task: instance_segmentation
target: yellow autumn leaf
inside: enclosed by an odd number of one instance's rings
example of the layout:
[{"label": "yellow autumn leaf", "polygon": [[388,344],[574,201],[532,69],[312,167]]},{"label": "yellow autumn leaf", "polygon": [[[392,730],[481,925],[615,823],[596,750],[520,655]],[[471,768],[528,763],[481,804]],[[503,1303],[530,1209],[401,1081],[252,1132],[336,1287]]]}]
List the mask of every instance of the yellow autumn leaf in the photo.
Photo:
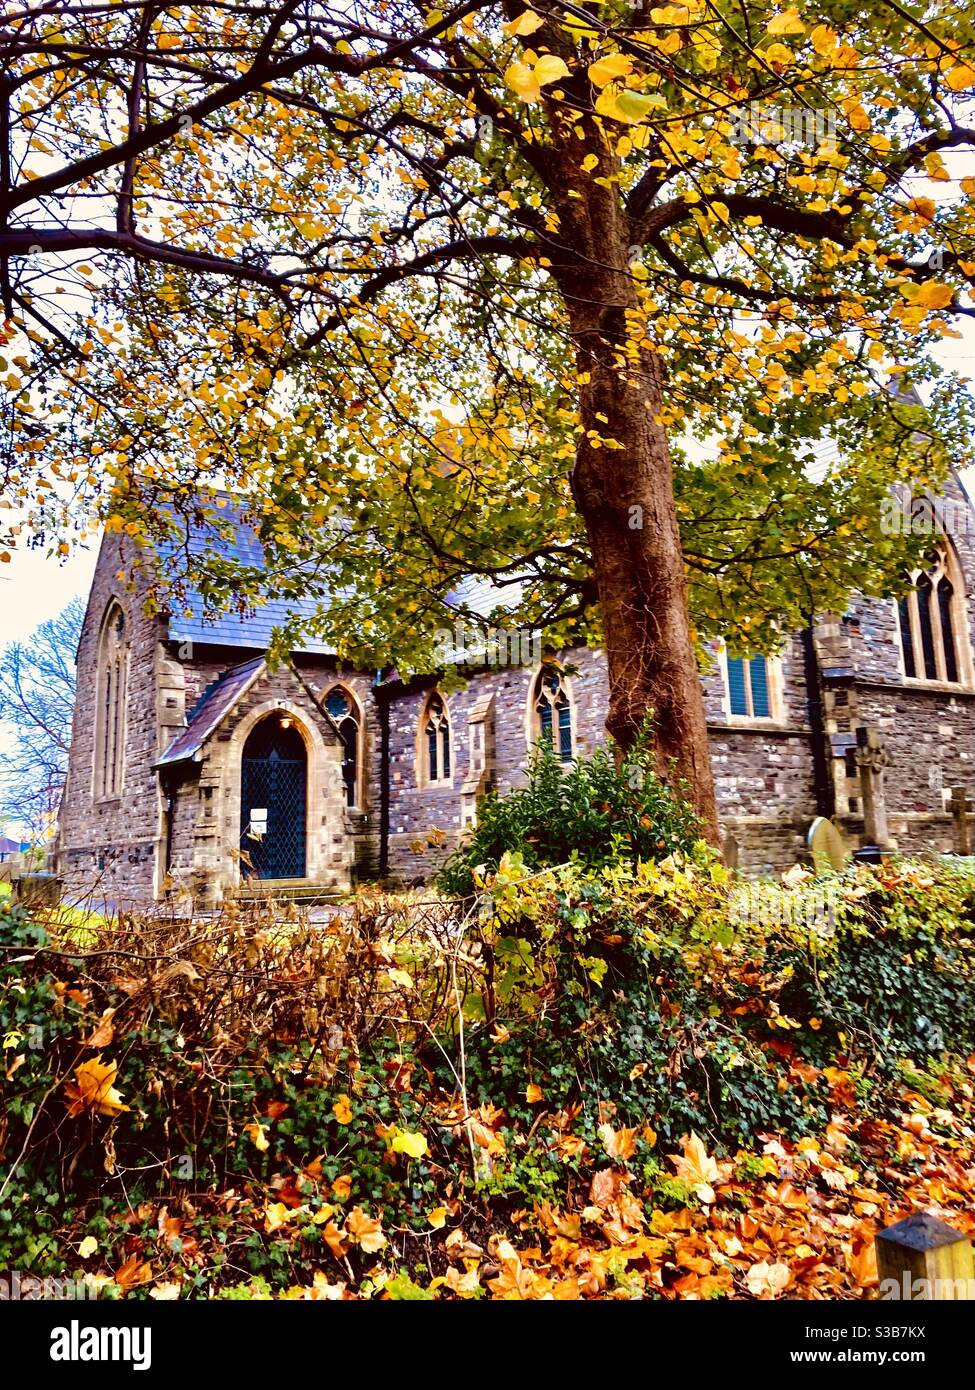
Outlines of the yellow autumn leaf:
[{"label": "yellow autumn leaf", "polygon": [[367,1253],[377,1253],[387,1242],[379,1221],[369,1217],[358,1206],[353,1209],[346,1223],[346,1231],[349,1238]]},{"label": "yellow autumn leaf", "polygon": [[561,58],[550,54],[546,54],[539,58],[535,65],[535,77],[540,86],[545,86],[569,75],[569,68]]},{"label": "yellow autumn leaf", "polygon": [[427,1142],[424,1134],[401,1131],[394,1136],[391,1145],[393,1152],[406,1154],[410,1157],[417,1159],[423,1156],[427,1151]]},{"label": "yellow autumn leaf", "polygon": [[765,62],[774,66],[785,67],[790,66],[794,60],[794,54],[789,48],[780,43],[773,43],[760,52]]},{"label": "yellow autumn leaf", "polygon": [[691,21],[692,16],[690,7],[685,5],[670,5],[662,7],[656,7],[651,10],[651,19],[655,24],[685,26]]},{"label": "yellow autumn leaf", "polygon": [[925,221],[932,221],[936,214],[936,204],[930,198],[918,196],[908,200],[906,207],[916,216]]},{"label": "yellow autumn leaf", "polygon": [[927,310],[934,310],[947,307],[951,302],[954,296],[954,290],[950,286],[931,280],[918,285],[909,285],[902,287],[901,293],[911,304],[915,308]]},{"label": "yellow autumn leaf", "polygon": [[526,10],[518,18],[503,25],[504,31],[513,36],[527,36],[533,33],[544,24],[544,19],[532,10]]},{"label": "yellow autumn leaf", "polygon": [[505,73],[505,81],[522,101],[529,103],[537,102],[540,98],[542,87],[548,85],[569,74],[569,69],[561,58],[550,54],[528,61],[534,55],[526,54],[526,61],[521,61],[511,64]]},{"label": "yellow autumn leaf", "polygon": [[270,1234],[282,1227],[295,1214],[282,1202],[268,1204],[265,1210],[265,1231]]},{"label": "yellow autumn leaf", "polygon": [[793,8],[774,16],[767,26],[768,33],[774,35],[800,34],[805,32],[805,27],[800,18],[797,9]]},{"label": "yellow autumn leaf", "polygon": [[720,1172],[715,1159],[709,1155],[702,1140],[695,1133],[683,1139],[683,1155],[671,1155],[678,1177],[689,1184],[703,1203],[710,1204],[715,1202],[716,1198],[712,1184],[719,1178]]},{"label": "yellow autumn leaf", "polygon": [[628,75],[633,69],[633,61],[625,55],[618,53],[614,53],[601,58],[589,65],[588,70],[588,75],[592,83],[597,86],[602,87],[612,81]]},{"label": "yellow autumn leaf", "polygon": [[350,1123],[353,1117],[353,1113],[348,1095],[343,1093],[332,1106],[333,1112],[338,1122],[343,1125]]},{"label": "yellow autumn leaf", "polygon": [[544,1099],[544,1093],[541,1087],[535,1083],[529,1083],[526,1088],[526,1101],[530,1104],[534,1104],[539,1102]]},{"label": "yellow autumn leaf", "polygon": [[69,1099],[68,1114],[76,1117],[88,1110],[102,1115],[113,1116],[129,1110],[113,1086],[118,1072],[118,1064],[113,1062],[101,1063],[101,1054],[75,1068],[75,1084],[67,1084],[64,1089]]},{"label": "yellow autumn leaf", "polygon": [[255,1147],[259,1152],[265,1152],[269,1147],[266,1128],[257,1122],[253,1122],[243,1127],[245,1131],[250,1137]]},{"label": "yellow autumn leaf", "polygon": [[810,36],[810,40],[816,52],[822,56],[826,56],[838,47],[838,35],[829,25],[821,24],[814,27]]},{"label": "yellow autumn leaf", "polygon": [[506,83],[521,100],[529,103],[538,101],[540,97],[540,87],[536,79],[533,68],[527,63],[519,61],[510,65],[504,74]]},{"label": "yellow autumn leaf", "polygon": [[440,1206],[431,1210],[428,1214],[428,1221],[431,1227],[435,1229],[442,1229],[446,1222],[447,1211],[445,1207]]},{"label": "yellow autumn leaf", "polygon": [[975,68],[966,63],[952,67],[946,76],[946,82],[950,89],[955,92],[965,90],[975,85]]},{"label": "yellow autumn leaf", "polygon": [[81,1242],[78,1249],[78,1254],[82,1259],[86,1259],[95,1253],[98,1248],[98,1242],[96,1238],[92,1236],[87,1236]]}]

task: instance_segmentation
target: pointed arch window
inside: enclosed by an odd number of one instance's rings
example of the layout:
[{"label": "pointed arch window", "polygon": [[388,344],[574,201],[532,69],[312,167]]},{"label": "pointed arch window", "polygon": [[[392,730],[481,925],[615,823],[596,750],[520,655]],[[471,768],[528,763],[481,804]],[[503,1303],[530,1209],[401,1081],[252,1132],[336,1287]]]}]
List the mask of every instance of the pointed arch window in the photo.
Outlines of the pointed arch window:
[{"label": "pointed arch window", "polygon": [[963,578],[957,560],[949,545],[935,553],[928,568],[911,574],[912,589],[897,602],[897,609],[903,671],[906,678],[955,684],[971,681],[971,671],[967,638],[967,621]]},{"label": "pointed arch window", "polygon": [[426,785],[447,785],[451,783],[452,775],[451,740],[449,713],[446,702],[437,691],[428,698],[421,720],[419,758],[422,771],[422,782]]},{"label": "pointed arch window", "polygon": [[97,800],[121,796],[124,772],[124,752],[128,655],[128,641],[125,615],[119,605],[113,602],[106,613],[99,644],[95,737],[94,794]]},{"label": "pointed arch window", "polygon": [[342,772],[347,807],[351,809],[361,807],[364,799],[360,785],[362,721],[361,713],[355,699],[345,687],[336,684],[327,694],[324,701],[326,710],[337,726],[343,749]]},{"label": "pointed arch window", "polygon": [[561,762],[570,763],[574,755],[574,746],[571,703],[561,674],[553,667],[543,667],[536,678],[533,694],[533,713],[536,738],[553,750]]}]

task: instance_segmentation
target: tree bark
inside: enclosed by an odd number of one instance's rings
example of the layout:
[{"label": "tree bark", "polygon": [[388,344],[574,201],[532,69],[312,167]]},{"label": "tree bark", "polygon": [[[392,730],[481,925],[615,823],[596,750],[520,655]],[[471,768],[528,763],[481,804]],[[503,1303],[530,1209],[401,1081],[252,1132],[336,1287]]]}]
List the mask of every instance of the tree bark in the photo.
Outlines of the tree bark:
[{"label": "tree bark", "polygon": [[715,843],[719,837],[702,688],[691,633],[686,580],[674,497],[672,462],[664,428],[659,422],[664,383],[661,358],[649,345],[637,343],[627,316],[637,314],[638,300],[629,262],[629,227],[614,196],[602,202],[591,198],[581,221],[576,206],[566,206],[567,218],[575,223],[571,245],[583,255],[569,256],[556,271],[569,314],[580,385],[581,436],[572,477],[573,496],[588,533],[602,617],[609,681],[607,729],[623,752],[630,750],[648,712],[653,712],[655,770],[669,782],[686,780],[688,797]]}]

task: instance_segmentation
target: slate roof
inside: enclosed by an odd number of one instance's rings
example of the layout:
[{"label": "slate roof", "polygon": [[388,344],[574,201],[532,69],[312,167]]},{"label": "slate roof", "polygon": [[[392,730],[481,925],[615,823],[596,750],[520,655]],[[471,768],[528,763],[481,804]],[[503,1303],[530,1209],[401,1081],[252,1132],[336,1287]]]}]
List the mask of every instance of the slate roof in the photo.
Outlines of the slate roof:
[{"label": "slate roof", "polygon": [[206,688],[188,715],[186,727],[177,735],[154,766],[159,768],[191,760],[196,757],[206,741],[216,730],[224,718],[263,670],[266,663],[261,656],[233,667]]},{"label": "slate roof", "polygon": [[[274,630],[292,616],[311,618],[318,605],[316,599],[284,600],[270,596],[253,611],[242,614],[224,613],[204,618],[204,599],[199,591],[189,586],[178,610],[170,614],[168,629],[169,638],[176,642],[204,643],[262,651],[267,650]],[[209,525],[191,529],[184,544],[177,547],[175,542],[160,547],[161,558],[164,565],[169,551],[202,555],[205,551],[231,563],[261,569],[265,563],[263,548],[240,499],[223,493],[217,505],[207,508],[219,521],[219,528],[228,532],[226,536],[217,533],[217,526]],[[327,642],[307,636],[296,650],[303,653],[327,654],[334,650]]]}]

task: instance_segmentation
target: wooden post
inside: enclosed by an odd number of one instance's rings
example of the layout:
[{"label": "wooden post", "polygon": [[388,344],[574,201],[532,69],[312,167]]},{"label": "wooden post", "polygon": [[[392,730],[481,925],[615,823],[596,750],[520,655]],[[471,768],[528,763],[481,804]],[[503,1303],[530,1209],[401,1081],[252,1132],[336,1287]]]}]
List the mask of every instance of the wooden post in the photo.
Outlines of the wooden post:
[{"label": "wooden post", "polygon": [[930,1213],[922,1212],[912,1215],[879,1233],[875,1241],[876,1248],[880,1298],[919,1301],[948,1300],[975,1300],[975,1267],[971,1241]]}]

